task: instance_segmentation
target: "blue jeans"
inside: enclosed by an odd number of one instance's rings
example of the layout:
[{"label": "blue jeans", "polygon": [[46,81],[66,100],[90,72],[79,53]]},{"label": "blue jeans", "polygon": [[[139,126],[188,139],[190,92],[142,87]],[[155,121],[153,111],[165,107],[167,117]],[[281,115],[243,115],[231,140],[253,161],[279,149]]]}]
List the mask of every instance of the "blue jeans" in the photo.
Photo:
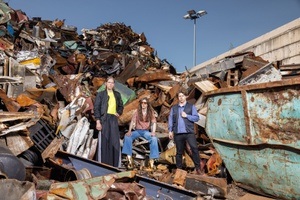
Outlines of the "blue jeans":
[{"label": "blue jeans", "polygon": [[132,132],[131,136],[124,136],[124,142],[122,150],[122,153],[128,155],[132,155],[132,144],[135,139],[139,137],[143,137],[144,138],[149,142],[150,148],[150,153],[149,157],[150,159],[154,159],[159,158],[158,141],[157,137],[153,136],[151,136],[151,133],[147,130],[140,129]]}]

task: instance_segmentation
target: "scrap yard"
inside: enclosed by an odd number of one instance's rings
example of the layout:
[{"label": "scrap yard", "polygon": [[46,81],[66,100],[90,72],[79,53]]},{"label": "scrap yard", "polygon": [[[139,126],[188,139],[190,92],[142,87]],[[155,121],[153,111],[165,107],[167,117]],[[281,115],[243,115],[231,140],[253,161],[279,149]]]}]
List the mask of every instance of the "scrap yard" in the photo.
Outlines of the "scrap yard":
[{"label": "scrap yard", "polygon": [[[16,10],[0,0],[0,178],[1,183],[0,192],[4,199],[62,199],[204,199],[248,200],[253,199],[300,199],[300,50],[300,18],[183,72],[179,72],[168,60],[158,57],[155,48],[148,43],[146,34],[134,32],[130,26],[120,22],[106,23],[92,29],[77,30],[77,26],[67,25],[63,19],[47,20],[42,17],[29,18],[23,10]],[[118,118],[121,149],[132,117],[141,99],[147,98],[154,110],[156,118],[156,135],[158,139],[159,157],[154,163],[154,167],[150,167],[149,142],[141,136],[133,141],[133,169],[128,169],[128,160],[124,154],[120,155],[120,166],[114,167],[97,161],[99,140],[94,113],[94,104],[97,93],[105,89],[106,77],[114,77],[116,90],[121,94],[124,111]],[[169,138],[168,119],[172,105],[178,104],[177,93],[182,90],[188,91],[187,101],[195,106],[200,119],[194,123],[194,127],[203,175],[195,174],[190,145],[186,145],[183,157],[183,169],[176,169],[176,144]]]}]

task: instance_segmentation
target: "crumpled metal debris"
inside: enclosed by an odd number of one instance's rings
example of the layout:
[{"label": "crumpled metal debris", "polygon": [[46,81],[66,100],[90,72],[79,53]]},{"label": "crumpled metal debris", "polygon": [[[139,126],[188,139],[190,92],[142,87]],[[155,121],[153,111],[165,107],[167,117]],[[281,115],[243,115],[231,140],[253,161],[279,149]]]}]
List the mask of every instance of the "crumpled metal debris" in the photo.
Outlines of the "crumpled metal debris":
[{"label": "crumpled metal debris", "polygon": [[109,175],[86,179],[68,182],[54,183],[50,187],[49,192],[46,197],[46,199],[51,199],[62,198],[78,200],[83,199],[100,199],[104,198],[113,199],[119,199],[124,196],[128,199],[142,199],[146,198],[145,188],[139,184],[133,182],[125,183],[118,183],[117,181],[120,179],[129,178],[133,178],[135,174],[133,171],[128,171],[126,172],[122,172],[114,174],[109,174]]},{"label": "crumpled metal debris", "polygon": [[[157,114],[158,127],[157,134],[159,138],[161,155],[160,162],[174,166],[175,148],[169,146],[167,119],[171,106],[177,103],[176,94],[182,88],[189,91],[188,101],[195,104],[200,115],[205,117],[207,107],[205,93],[219,88],[232,87],[242,84],[246,77],[248,82],[254,83],[257,81],[246,75],[252,74],[254,78],[268,62],[261,59],[250,52],[232,56],[207,68],[197,76],[191,76],[188,71],[178,74],[174,66],[165,59],[160,59],[154,48],[150,46],[144,33],[138,34],[123,23],[107,23],[93,29],[82,29],[81,34],[77,34],[77,27],[65,24],[65,20],[44,20],[40,17],[28,18],[24,12],[10,8],[6,3],[0,2],[0,59],[0,135],[9,141],[18,141],[7,145],[16,155],[20,155],[27,150],[36,148],[36,141],[29,142],[29,129],[38,125],[38,120],[43,120],[51,126],[51,130],[61,142],[54,142],[55,149],[60,148],[65,151],[88,158],[93,159],[95,143],[93,108],[93,102],[97,93],[103,86],[104,81],[107,76],[115,77],[118,91],[122,94],[122,99],[125,105],[123,114],[119,119],[120,130],[124,133],[140,98],[148,97]],[[216,153],[203,156],[205,172],[212,176],[218,176],[222,162]],[[199,143],[200,154],[204,155],[210,141],[200,136],[205,134],[204,123],[199,121],[195,127]],[[137,155],[146,158],[149,153],[148,144],[135,142],[134,147]],[[188,169],[193,168],[193,163],[189,157],[187,149],[184,161]],[[55,154],[47,151],[42,159]],[[18,142],[25,145],[21,148],[14,146]],[[142,167],[144,159],[137,159]],[[274,73],[278,74],[275,66]],[[50,146],[51,141],[45,143]],[[276,76],[277,80],[282,77]]]}]

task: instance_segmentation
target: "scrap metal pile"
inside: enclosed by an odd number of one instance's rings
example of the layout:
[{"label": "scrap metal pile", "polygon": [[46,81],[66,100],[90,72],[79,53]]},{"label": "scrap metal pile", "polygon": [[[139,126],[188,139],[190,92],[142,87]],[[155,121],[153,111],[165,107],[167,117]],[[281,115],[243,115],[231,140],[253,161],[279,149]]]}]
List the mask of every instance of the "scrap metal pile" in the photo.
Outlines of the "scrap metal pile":
[{"label": "scrap metal pile", "polygon": [[[28,166],[40,165],[53,158],[59,149],[74,155],[93,160],[96,152],[97,136],[93,114],[93,104],[97,91],[102,90],[106,76],[113,76],[116,80],[115,89],[121,93],[124,106],[123,115],[118,119],[122,138],[127,129],[133,112],[137,107],[139,99],[148,97],[157,114],[158,125],[157,130],[161,155],[157,165],[157,170],[149,176],[160,181],[180,185],[193,190],[197,190],[196,185],[190,184],[190,188],[182,179],[171,182],[174,178],[166,165],[174,166],[175,146],[168,140],[167,119],[171,106],[177,103],[176,95],[179,90],[183,88],[189,91],[188,101],[195,104],[201,116],[200,121],[195,125],[203,167],[208,175],[212,177],[225,177],[222,160],[205,134],[205,118],[207,107],[205,93],[220,88],[266,81],[280,80],[282,76],[273,64],[256,57],[251,52],[233,56],[213,65],[199,76],[191,75],[187,72],[178,74],[173,66],[165,59],[160,59],[155,50],[147,41],[145,34],[137,34],[130,27],[122,23],[105,23],[94,29],[83,29],[79,35],[75,26],[66,25],[64,20],[44,20],[39,17],[28,18],[24,12],[10,8],[6,3],[0,2],[0,55],[0,142]],[[145,169],[145,160],[150,152],[146,142],[141,139],[134,142],[134,149],[137,165],[141,170]],[[219,195],[226,196],[226,182],[212,184],[220,188]],[[188,169],[193,167],[188,148],[185,157],[185,163]]]},{"label": "scrap metal pile", "polygon": [[[94,133],[93,103],[97,91],[103,89],[104,80],[108,75],[116,78],[116,89],[121,93],[124,106],[124,113],[119,120],[120,128],[123,134],[128,127],[128,123],[139,99],[147,96],[158,115],[157,135],[160,139],[160,151],[164,152],[168,147],[167,120],[170,106],[176,103],[176,92],[182,87],[189,88],[186,84],[186,74],[178,74],[173,66],[165,60],[161,60],[156,54],[155,50],[147,42],[145,35],[135,33],[131,28],[122,23],[108,23],[91,30],[83,29],[81,35],[77,34],[76,27],[66,25],[63,20],[43,20],[38,17],[30,19],[20,10],[14,10],[4,3],[0,3],[0,7],[3,14],[1,21],[1,36],[0,95],[1,99],[0,110],[1,144],[6,147],[28,167],[45,165],[60,150],[85,158],[92,160],[95,154],[97,143],[97,133]],[[145,166],[144,162],[149,152],[148,144],[143,141],[134,143],[134,150],[137,155],[137,165],[141,169]],[[161,166],[161,174],[170,173],[165,167]],[[171,155],[171,161],[165,160],[170,165],[174,164],[174,155]],[[153,177],[157,179],[161,177],[158,170]],[[193,167],[192,159],[187,159],[189,162],[188,167]],[[24,176],[14,177],[24,181]]]},{"label": "scrap metal pile", "polygon": [[[176,74],[176,69],[165,60],[160,60],[155,54],[155,50],[147,42],[145,35],[133,32],[131,28],[122,23],[104,24],[92,30],[83,29],[81,35],[77,34],[76,27],[65,25],[63,20],[43,20],[37,17],[30,20],[23,11],[10,9],[5,3],[1,3],[1,8],[3,12],[1,36],[0,40],[2,45],[0,53],[1,57],[0,73],[1,97],[1,132],[2,140],[15,155],[19,155],[29,150],[34,146],[42,153],[54,138],[63,137],[61,148],[67,152],[93,159],[97,135],[94,131],[93,104],[97,91],[103,89],[104,80],[108,75],[116,78],[116,88],[122,95],[122,99],[125,106],[124,113],[119,120],[119,124],[123,132],[127,127],[133,111],[136,107],[138,99],[147,96],[158,113],[158,132],[167,134],[166,123],[169,108],[172,104],[177,90],[181,87],[184,77]],[[82,137],[77,137],[78,133]]]}]

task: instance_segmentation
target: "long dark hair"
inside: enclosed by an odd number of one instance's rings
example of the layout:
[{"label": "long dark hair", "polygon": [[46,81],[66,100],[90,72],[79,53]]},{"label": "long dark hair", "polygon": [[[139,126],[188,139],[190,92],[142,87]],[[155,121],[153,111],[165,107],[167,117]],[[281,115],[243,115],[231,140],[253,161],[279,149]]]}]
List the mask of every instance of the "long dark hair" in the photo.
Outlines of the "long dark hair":
[{"label": "long dark hair", "polygon": [[[152,117],[154,113],[152,112],[154,112],[152,106],[151,106],[147,97],[145,97],[139,100],[138,113],[138,117],[140,121],[148,122],[151,121]],[[147,108],[146,115],[145,119],[143,116],[142,109],[142,102],[145,101],[147,102]]]}]

